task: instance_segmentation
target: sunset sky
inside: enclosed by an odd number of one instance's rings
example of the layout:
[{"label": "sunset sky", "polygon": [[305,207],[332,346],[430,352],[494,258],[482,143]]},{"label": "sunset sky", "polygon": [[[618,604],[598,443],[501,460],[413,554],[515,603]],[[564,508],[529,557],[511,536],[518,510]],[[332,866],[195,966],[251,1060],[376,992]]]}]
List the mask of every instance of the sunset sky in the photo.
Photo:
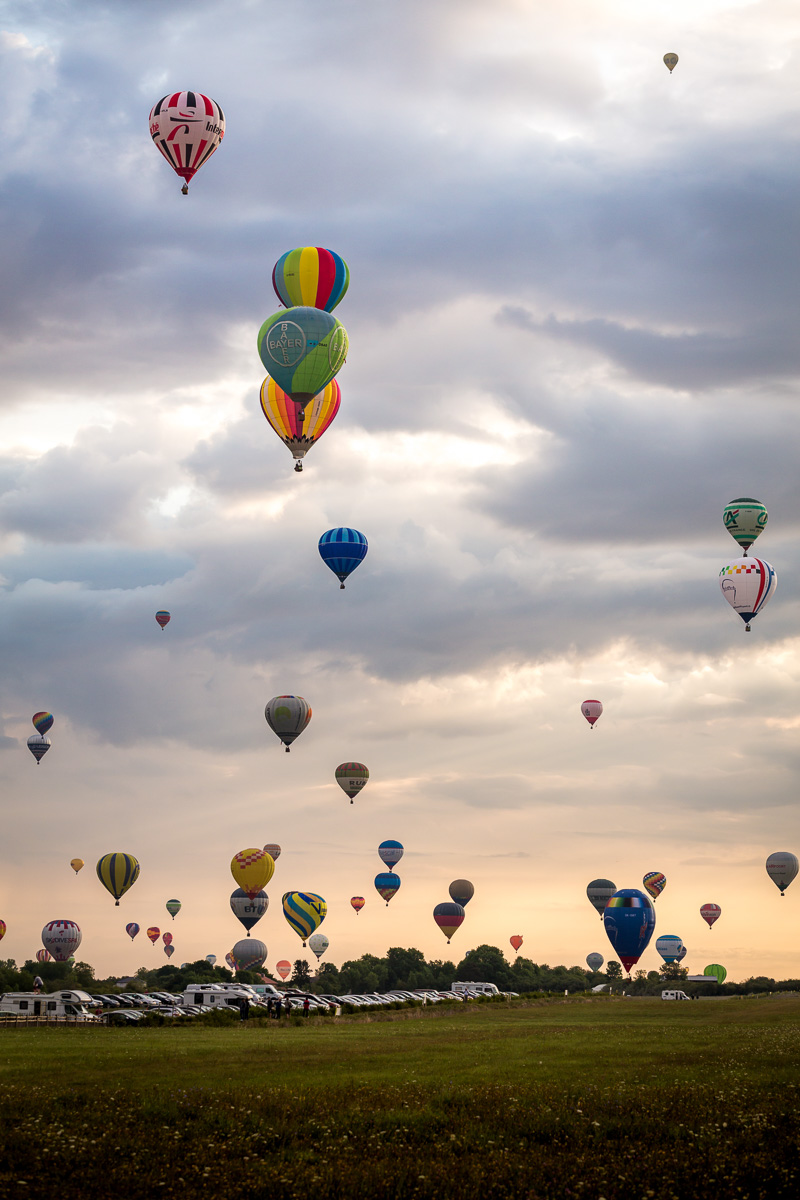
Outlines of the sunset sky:
[{"label": "sunset sky", "polygon": [[[656,935],[682,935],[691,972],[720,961],[731,976],[800,977],[800,880],[781,898],[763,868],[770,851],[800,851],[800,560],[798,499],[800,343],[800,15],[795,0],[563,0],[225,0],[55,0],[0,2],[2,325],[0,329],[0,916],[9,926],[0,954],[21,961],[36,953],[45,921],[70,917],[83,928],[79,956],[106,976],[168,961],[143,935],[151,923],[175,933],[175,963],[226,952],[244,931],[229,909],[231,855],[244,847],[281,844],[268,915],[254,928],[275,960],[308,956],[279,911],[282,892],[302,888],[325,896],[332,963],[404,945],[457,962],[470,947],[523,934],[523,954],[541,963],[581,964],[591,950],[615,957],[584,889],[596,875],[636,888],[647,870],[667,874],[654,938],[639,966],[657,968]],[[340,413],[299,474],[260,412],[257,328],[278,307],[270,272],[282,252],[308,243],[333,248],[349,262],[352,285],[336,312],[351,337]],[[163,94],[188,87],[215,98],[226,112],[226,140],[184,195],[148,136],[148,111]],[[736,496],[757,496],[771,516],[756,550],[777,569],[778,591],[748,632],[720,594],[718,571],[740,553],[722,525],[722,507]],[[341,524],[363,531],[370,553],[342,592],[316,551],[321,533]],[[314,718],[288,756],[264,722],[264,704],[281,692],[305,696]],[[98,857],[117,849],[141,860],[140,879],[116,909],[93,872]],[[448,948],[430,913],[459,876],[476,885],[465,922]],[[380,840],[402,840],[401,889],[388,908],[373,889]],[[38,768],[26,748],[32,713],[53,712],[52,749]],[[352,807],[333,779],[337,764],[364,761],[372,779]],[[579,704],[599,697],[606,713],[591,733]],[[723,907],[712,932],[698,915],[705,901]],[[184,904],[173,924],[163,906],[173,896]],[[661,60],[668,50],[681,57],[672,77]],[[153,618],[162,607],[173,614],[164,634]]]}]

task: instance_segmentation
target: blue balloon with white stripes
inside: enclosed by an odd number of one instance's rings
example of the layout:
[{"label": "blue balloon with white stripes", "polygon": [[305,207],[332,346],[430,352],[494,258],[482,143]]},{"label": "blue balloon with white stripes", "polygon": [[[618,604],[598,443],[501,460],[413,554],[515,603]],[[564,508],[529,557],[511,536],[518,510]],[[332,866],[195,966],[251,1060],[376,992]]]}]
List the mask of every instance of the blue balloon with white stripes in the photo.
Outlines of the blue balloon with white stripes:
[{"label": "blue balloon with white stripes", "polygon": [[345,587],[345,580],[365,558],[368,548],[367,538],[357,530],[346,527],[338,527],[325,532],[320,539],[318,545],[319,552],[323,560],[339,579],[341,590]]}]

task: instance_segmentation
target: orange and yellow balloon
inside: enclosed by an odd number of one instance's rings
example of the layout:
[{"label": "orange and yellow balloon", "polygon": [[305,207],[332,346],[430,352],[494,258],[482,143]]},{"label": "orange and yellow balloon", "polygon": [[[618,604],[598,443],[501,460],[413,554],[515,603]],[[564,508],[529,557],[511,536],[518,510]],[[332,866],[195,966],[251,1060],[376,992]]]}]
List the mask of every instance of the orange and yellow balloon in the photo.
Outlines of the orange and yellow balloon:
[{"label": "orange and yellow balloon", "polygon": [[254,848],[248,848],[237,853],[231,861],[231,873],[238,887],[242,889],[252,901],[262,889],[266,887],[274,872],[275,866],[274,861],[270,855],[262,849]]},{"label": "orange and yellow balloon", "polygon": [[262,412],[276,433],[291,451],[295,460],[295,471],[303,471],[302,459],[310,448],[328,428],[337,414],[341,399],[341,390],[337,380],[333,380],[307,403],[304,410],[300,404],[292,399],[268,376],[262,385],[260,395]]}]

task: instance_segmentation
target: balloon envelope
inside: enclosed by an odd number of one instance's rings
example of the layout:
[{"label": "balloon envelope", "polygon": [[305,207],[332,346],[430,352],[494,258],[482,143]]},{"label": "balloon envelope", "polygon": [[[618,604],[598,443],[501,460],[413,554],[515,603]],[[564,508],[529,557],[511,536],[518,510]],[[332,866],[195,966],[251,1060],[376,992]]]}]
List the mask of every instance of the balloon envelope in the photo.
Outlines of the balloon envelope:
[{"label": "balloon envelope", "polygon": [[42,930],[41,939],[44,947],[57,962],[67,962],[81,944],[82,936],[80,928],[74,921],[61,919],[48,922]]},{"label": "balloon envelope", "polygon": [[261,387],[260,401],[263,414],[276,433],[291,451],[295,462],[295,471],[303,471],[302,460],[309,449],[326,431],[338,413],[341,400],[341,389],[335,378],[305,406],[289,397],[271,378],[267,377]]},{"label": "balloon envelope", "polygon": [[171,615],[169,611],[165,610],[159,610],[155,615],[155,619],[163,631],[166,626],[171,620]]},{"label": "balloon envelope", "polygon": [[162,940],[164,944],[168,946],[172,944],[173,940],[173,935],[169,932],[165,932],[162,936]]},{"label": "balloon envelope", "polygon": [[146,932],[147,937],[150,939],[154,945],[158,939],[160,935],[160,929],[157,927],[149,927]]},{"label": "balloon envelope", "polygon": [[389,839],[381,843],[378,848],[378,854],[383,863],[390,868],[396,865],[402,859],[404,852],[404,846],[398,841]]},{"label": "balloon envelope", "polygon": [[331,312],[345,295],[350,281],[349,269],[345,261],[335,252],[320,247],[306,246],[285,252],[274,266],[272,279],[275,292],[281,302],[287,309],[296,306],[309,306]]},{"label": "balloon envelope", "polygon": [[678,961],[682,947],[682,939],[676,935],[665,934],[656,939],[655,947],[656,951],[666,963],[672,963]]},{"label": "balloon envelope", "polygon": [[119,900],[136,881],[140,872],[140,865],[136,858],[131,855],[120,852],[112,852],[103,856],[96,865],[96,871],[98,878],[105,888],[115,899],[116,906],[119,906]]},{"label": "balloon envelope", "polygon": [[45,736],[41,734],[34,734],[27,738],[27,746],[34,757],[38,765],[51,746],[50,740]]},{"label": "balloon envelope", "polygon": [[434,921],[446,937],[449,944],[451,938],[463,922],[465,915],[464,907],[454,902],[445,902],[436,905],[433,911]]},{"label": "balloon envelope", "polygon": [[49,961],[51,957],[50,952],[44,948],[37,951],[36,956],[37,962],[44,963]]},{"label": "balloon envelope", "polygon": [[0,919],[0,941],[4,937],[7,930],[6,923]]},{"label": "balloon envelope", "polygon": [[604,928],[617,955],[628,974],[648,945],[655,926],[655,912],[650,898],[638,889],[619,889],[609,900],[603,911]]},{"label": "balloon envelope", "polygon": [[296,306],[272,315],[262,324],[257,337],[258,352],[265,369],[278,386],[303,408],[334,379],[345,361],[348,348],[348,338],[345,328],[337,318],[322,310],[307,306]]},{"label": "balloon envelope", "polygon": [[724,982],[727,976],[727,971],[725,967],[719,964],[709,964],[704,969],[703,974],[707,976],[715,977],[721,985]]},{"label": "balloon envelope", "polygon": [[336,781],[353,804],[353,799],[365,786],[369,779],[369,770],[364,764],[355,762],[341,763],[336,769],[335,774]]},{"label": "balloon envelope", "polygon": [[205,959],[212,967],[216,963],[217,959],[216,955],[212,954],[205,955]]},{"label": "balloon envelope", "polygon": [[797,876],[799,864],[797,856],[790,852],[774,852],[766,859],[766,870],[769,876],[779,889],[782,897],[785,890]]},{"label": "balloon envelope", "polygon": [[319,961],[329,946],[329,940],[327,936],[321,933],[315,933],[308,938],[308,945]]},{"label": "balloon envelope", "polygon": [[75,858],[70,861],[70,865],[75,872],[77,874],[83,867],[85,865],[83,860],[79,858]]},{"label": "balloon envelope", "polygon": [[679,60],[679,56],[673,52],[668,52],[663,56],[663,60],[668,69],[671,74]]},{"label": "balloon envelope", "polygon": [[582,701],[581,708],[582,714],[585,718],[592,728],[603,712],[603,704],[598,700],[590,700]]},{"label": "balloon envelope", "polygon": [[181,902],[176,899],[171,899],[166,902],[166,908],[173,920],[182,907]]},{"label": "balloon envelope", "polygon": [[237,853],[231,861],[230,867],[233,878],[237,885],[252,899],[263,889],[270,880],[274,872],[274,862],[269,854],[262,849],[251,847]]},{"label": "balloon envelope", "polygon": [[37,733],[44,735],[50,730],[54,722],[54,718],[52,714],[46,711],[41,711],[34,714],[32,718],[33,725]]},{"label": "balloon envelope", "polygon": [[451,882],[449,886],[449,894],[452,900],[463,907],[467,905],[469,901],[474,895],[474,886],[470,881],[463,879],[459,879]]},{"label": "balloon envelope", "polygon": [[285,919],[302,940],[304,946],[309,935],[315,931],[325,918],[327,907],[325,900],[316,894],[296,891],[285,893],[282,899],[282,903]]},{"label": "balloon envelope", "polygon": [[386,902],[387,906],[389,902],[398,891],[401,885],[401,880],[399,876],[392,872],[382,872],[375,876],[374,885],[377,891]]},{"label": "balloon envelope", "polygon": [[368,544],[366,536],[354,529],[347,527],[338,527],[325,532],[319,540],[318,549],[323,560],[340,581],[341,589],[344,589],[344,581],[360,564],[367,554]]},{"label": "balloon envelope", "polygon": [[234,914],[248,932],[263,916],[267,911],[269,902],[267,894],[263,891],[259,891],[252,899],[243,889],[239,888],[232,893],[230,899],[230,907]]},{"label": "balloon envelope", "polygon": [[263,966],[268,952],[266,944],[256,938],[247,938],[239,941],[235,944],[230,953],[236,965],[237,970],[246,970]]},{"label": "balloon envelope", "polygon": [[312,709],[303,697],[290,695],[283,695],[271,698],[265,708],[265,718],[269,726],[285,746],[288,753],[291,744],[305,729],[312,717]]},{"label": "balloon envelope", "polygon": [[749,631],[751,622],[770,600],[777,587],[777,576],[771,565],[764,560],[750,557],[745,557],[734,561],[723,567],[719,574],[719,581],[723,596],[746,623],[746,630]]},{"label": "balloon envelope", "polygon": [[175,947],[171,943],[164,945],[164,951],[167,957],[171,958],[175,951]]},{"label": "balloon envelope", "polygon": [[588,899],[597,912],[602,916],[608,901],[616,892],[616,885],[611,881],[603,878],[599,878],[590,882],[586,889]]},{"label": "balloon envelope", "polygon": [[768,514],[765,506],[754,498],[742,497],[728,503],[723,510],[724,526],[746,554],[749,548],[765,527],[768,521]]},{"label": "balloon envelope", "polygon": [[357,915],[364,906],[365,904],[365,898],[360,896],[355,896],[351,898],[350,903],[353,908],[356,912]]},{"label": "balloon envelope", "polygon": [[600,970],[604,963],[604,958],[599,952],[593,952],[586,956],[586,962],[589,968],[592,972],[596,972]]},{"label": "balloon envelope", "polygon": [[686,956],[688,952],[688,948],[682,944],[681,948],[676,957],[676,961],[681,962]]},{"label": "balloon envelope", "polygon": [[645,874],[643,878],[643,886],[652,899],[656,900],[663,891],[666,885],[666,876],[661,872],[656,872],[652,871]]},{"label": "balloon envelope", "polygon": [[188,190],[188,182],[221,144],[225,131],[224,113],[216,102],[200,93],[191,91],[179,91],[162,97],[150,112],[149,121],[150,136],[157,148],[173,169],[185,182],[184,191]]},{"label": "balloon envelope", "polygon": [[277,844],[268,844],[263,847],[264,852],[270,855],[270,856],[276,863],[281,853],[281,847]]},{"label": "balloon envelope", "polygon": [[291,963],[287,960],[281,960],[276,965],[276,970],[282,980],[287,979],[291,972]]},{"label": "balloon envelope", "polygon": [[514,935],[510,937],[510,943],[515,952],[518,952],[521,947],[523,943],[523,939],[522,935]]},{"label": "balloon envelope", "polygon": [[125,930],[132,940],[136,937],[140,930],[140,927],[137,923],[133,922],[126,925]]},{"label": "balloon envelope", "polygon": [[701,906],[700,911],[700,915],[706,922],[710,928],[721,915],[721,907],[714,903],[706,903]]}]

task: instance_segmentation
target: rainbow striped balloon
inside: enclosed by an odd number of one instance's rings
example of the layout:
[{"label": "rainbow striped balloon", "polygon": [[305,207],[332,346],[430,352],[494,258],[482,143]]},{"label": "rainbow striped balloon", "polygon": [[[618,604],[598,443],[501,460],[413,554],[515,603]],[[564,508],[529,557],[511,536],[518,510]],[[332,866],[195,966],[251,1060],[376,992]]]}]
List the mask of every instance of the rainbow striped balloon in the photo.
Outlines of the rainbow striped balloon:
[{"label": "rainbow striped balloon", "polygon": [[288,251],[279,258],[273,270],[272,281],[275,292],[282,304],[287,308],[295,306],[311,306],[331,313],[347,292],[350,280],[349,269],[346,262],[335,252],[320,247],[306,246]]},{"label": "rainbow striped balloon", "polygon": [[282,903],[285,919],[302,940],[304,947],[308,937],[316,930],[325,918],[327,911],[327,905],[324,899],[316,894],[294,891],[285,893],[282,898]]}]

